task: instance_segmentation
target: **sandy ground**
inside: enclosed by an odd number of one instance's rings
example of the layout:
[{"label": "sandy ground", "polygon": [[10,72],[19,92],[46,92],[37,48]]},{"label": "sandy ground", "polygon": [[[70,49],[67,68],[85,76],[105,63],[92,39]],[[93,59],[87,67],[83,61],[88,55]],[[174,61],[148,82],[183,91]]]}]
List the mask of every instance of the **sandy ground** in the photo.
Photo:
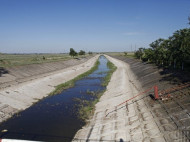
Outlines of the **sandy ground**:
[{"label": "sandy ground", "polygon": [[93,57],[87,61],[81,64],[77,65],[67,68],[49,73],[44,76],[45,75],[39,76],[38,77],[38,78],[27,81],[10,86],[12,87],[7,87],[3,89],[0,89],[0,122],[1,122],[9,118],[14,114],[29,107],[34,103],[46,96],[55,89],[55,86],[68,81],[85,72],[89,70],[94,64],[98,58],[98,54],[97,56]]},{"label": "sandy ground", "polygon": [[[137,94],[141,90],[141,86],[135,77],[128,64],[119,60],[110,57],[106,57],[117,66],[117,70],[113,74],[110,82],[108,86],[107,85],[107,90],[100,99],[95,108],[95,112],[92,118],[87,125],[77,132],[73,141],[80,139],[87,139],[90,141],[96,140],[97,141],[103,140],[108,141],[114,140],[121,141],[145,141],[164,142],[165,140],[157,125],[156,120],[149,110],[144,101],[145,100],[140,100],[134,103],[130,101],[131,104],[125,104],[121,106],[125,106],[119,110],[117,106],[117,105],[132,97]],[[118,110],[114,111],[116,108]]]}]

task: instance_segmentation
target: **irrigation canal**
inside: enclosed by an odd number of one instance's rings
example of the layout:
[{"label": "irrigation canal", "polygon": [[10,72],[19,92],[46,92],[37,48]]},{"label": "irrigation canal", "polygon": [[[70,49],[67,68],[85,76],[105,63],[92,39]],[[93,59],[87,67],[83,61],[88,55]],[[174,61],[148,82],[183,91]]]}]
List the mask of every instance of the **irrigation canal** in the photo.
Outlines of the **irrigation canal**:
[{"label": "irrigation canal", "polygon": [[[104,56],[100,56],[99,61],[100,63],[97,70],[92,73],[86,77],[80,80],[76,81],[75,86],[71,88],[67,89],[56,95],[47,97],[25,110],[14,116],[10,119],[0,124],[0,138],[17,139],[29,140],[58,142],[63,141],[71,141],[75,134],[85,123],[85,122],[78,117],[79,107],[78,107],[80,102],[76,101],[77,99],[84,100],[93,101],[96,97],[96,95],[90,95],[89,92],[95,92],[102,91],[106,88],[101,85],[104,78],[109,70],[107,66],[107,60]],[[7,130],[7,132],[2,132],[3,130]]]}]

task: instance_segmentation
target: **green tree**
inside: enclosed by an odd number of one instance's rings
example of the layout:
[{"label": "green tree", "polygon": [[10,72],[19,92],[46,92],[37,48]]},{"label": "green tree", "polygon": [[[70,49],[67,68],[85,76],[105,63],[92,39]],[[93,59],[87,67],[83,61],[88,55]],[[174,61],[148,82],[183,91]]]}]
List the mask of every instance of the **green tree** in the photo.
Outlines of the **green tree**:
[{"label": "green tree", "polygon": [[73,57],[78,55],[78,53],[72,48],[70,48],[70,52],[69,55]]},{"label": "green tree", "polygon": [[80,49],[79,55],[85,55],[85,51],[81,50]]},{"label": "green tree", "polygon": [[154,50],[155,49],[159,47],[160,47],[160,46],[164,40],[165,39],[159,38],[160,39],[156,40],[150,44],[150,48],[151,46]]},{"label": "green tree", "polygon": [[174,65],[174,69],[177,66],[181,66],[182,70],[184,69],[184,63],[187,59],[188,61],[190,57],[190,29],[188,28],[183,29],[177,30],[176,33],[175,31],[171,39],[171,45],[170,49],[172,58]]},{"label": "green tree", "polygon": [[188,28],[184,28],[186,29],[181,29],[174,32],[172,36],[165,40],[166,39],[161,39],[161,38],[151,43],[150,46],[153,49],[144,50],[144,54],[145,53],[143,58],[147,58],[152,61],[156,63],[158,65],[162,65],[166,66],[171,65],[173,64],[174,68],[181,66],[182,71],[184,68],[184,64],[188,61],[190,60],[190,29]]},{"label": "green tree", "polygon": [[124,52],[124,56],[127,56],[128,53],[126,52]]},{"label": "green tree", "polygon": [[90,51],[89,50],[88,54],[91,55],[94,53]]},{"label": "green tree", "polygon": [[[181,29],[174,32],[172,36],[171,35],[168,39],[164,39],[160,38],[151,43],[150,46],[151,48],[146,49],[144,48],[139,48],[135,53],[136,58],[141,59],[144,61],[148,61],[156,63],[158,65],[167,66],[171,66],[173,63],[174,68],[179,67],[181,67],[182,71],[185,67],[188,67],[190,62],[190,28],[183,28],[185,29]],[[190,25],[190,17],[188,17],[189,23]]]},{"label": "green tree", "polygon": [[160,38],[157,40],[156,40],[150,44],[150,48],[151,46],[153,50],[153,60],[152,58],[153,62],[154,62],[158,65],[163,64],[163,56],[162,55],[164,52],[165,51],[162,45],[163,45],[164,39]]},{"label": "green tree", "polygon": [[144,53],[144,49],[146,48],[139,48],[135,53],[135,57],[139,59],[142,59]]},{"label": "green tree", "polygon": [[147,61],[152,62],[154,58],[153,57],[153,50],[150,48],[146,49],[144,49],[144,54],[143,61]]}]

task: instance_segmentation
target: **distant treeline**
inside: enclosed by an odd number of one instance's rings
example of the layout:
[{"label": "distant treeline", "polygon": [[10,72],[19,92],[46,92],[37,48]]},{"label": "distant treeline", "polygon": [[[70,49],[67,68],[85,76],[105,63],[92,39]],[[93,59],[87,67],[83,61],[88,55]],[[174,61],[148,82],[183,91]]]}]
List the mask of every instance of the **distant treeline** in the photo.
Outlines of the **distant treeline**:
[{"label": "distant treeline", "polygon": [[135,57],[142,60],[143,61],[148,61],[154,63],[159,66],[168,67],[179,68],[183,70],[184,70],[184,68],[190,67],[190,28],[186,28],[178,30],[177,31],[173,33],[174,34],[167,39],[164,39],[160,38],[150,44],[150,48],[139,48],[135,53]]},{"label": "distant treeline", "polygon": [[[70,50],[69,55],[73,57],[76,56],[81,55],[85,55],[87,53],[85,51],[81,50],[79,50],[81,51],[77,53],[73,48],[70,48]],[[94,54],[93,53],[89,51],[88,54],[90,55]]]}]

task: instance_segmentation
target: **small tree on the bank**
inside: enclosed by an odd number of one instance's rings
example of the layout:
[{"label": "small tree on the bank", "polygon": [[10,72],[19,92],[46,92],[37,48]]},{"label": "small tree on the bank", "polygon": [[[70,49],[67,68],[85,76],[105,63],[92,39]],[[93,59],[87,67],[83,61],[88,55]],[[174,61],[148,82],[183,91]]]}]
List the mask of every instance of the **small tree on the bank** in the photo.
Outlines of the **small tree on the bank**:
[{"label": "small tree on the bank", "polygon": [[88,54],[90,55],[94,54],[93,53],[89,51]]},{"label": "small tree on the bank", "polygon": [[79,55],[85,55],[85,51],[81,50],[80,49]]},{"label": "small tree on the bank", "polygon": [[46,59],[44,55],[43,58],[44,61]]},{"label": "small tree on the bank", "polygon": [[69,55],[73,57],[76,56],[77,56],[78,53],[72,48],[70,48],[70,52]]},{"label": "small tree on the bank", "polygon": [[126,52],[124,52],[124,54],[126,57],[128,53]]},{"label": "small tree on the bank", "polygon": [[140,49],[135,52],[135,57],[141,60],[144,53],[144,48],[138,48]]}]

